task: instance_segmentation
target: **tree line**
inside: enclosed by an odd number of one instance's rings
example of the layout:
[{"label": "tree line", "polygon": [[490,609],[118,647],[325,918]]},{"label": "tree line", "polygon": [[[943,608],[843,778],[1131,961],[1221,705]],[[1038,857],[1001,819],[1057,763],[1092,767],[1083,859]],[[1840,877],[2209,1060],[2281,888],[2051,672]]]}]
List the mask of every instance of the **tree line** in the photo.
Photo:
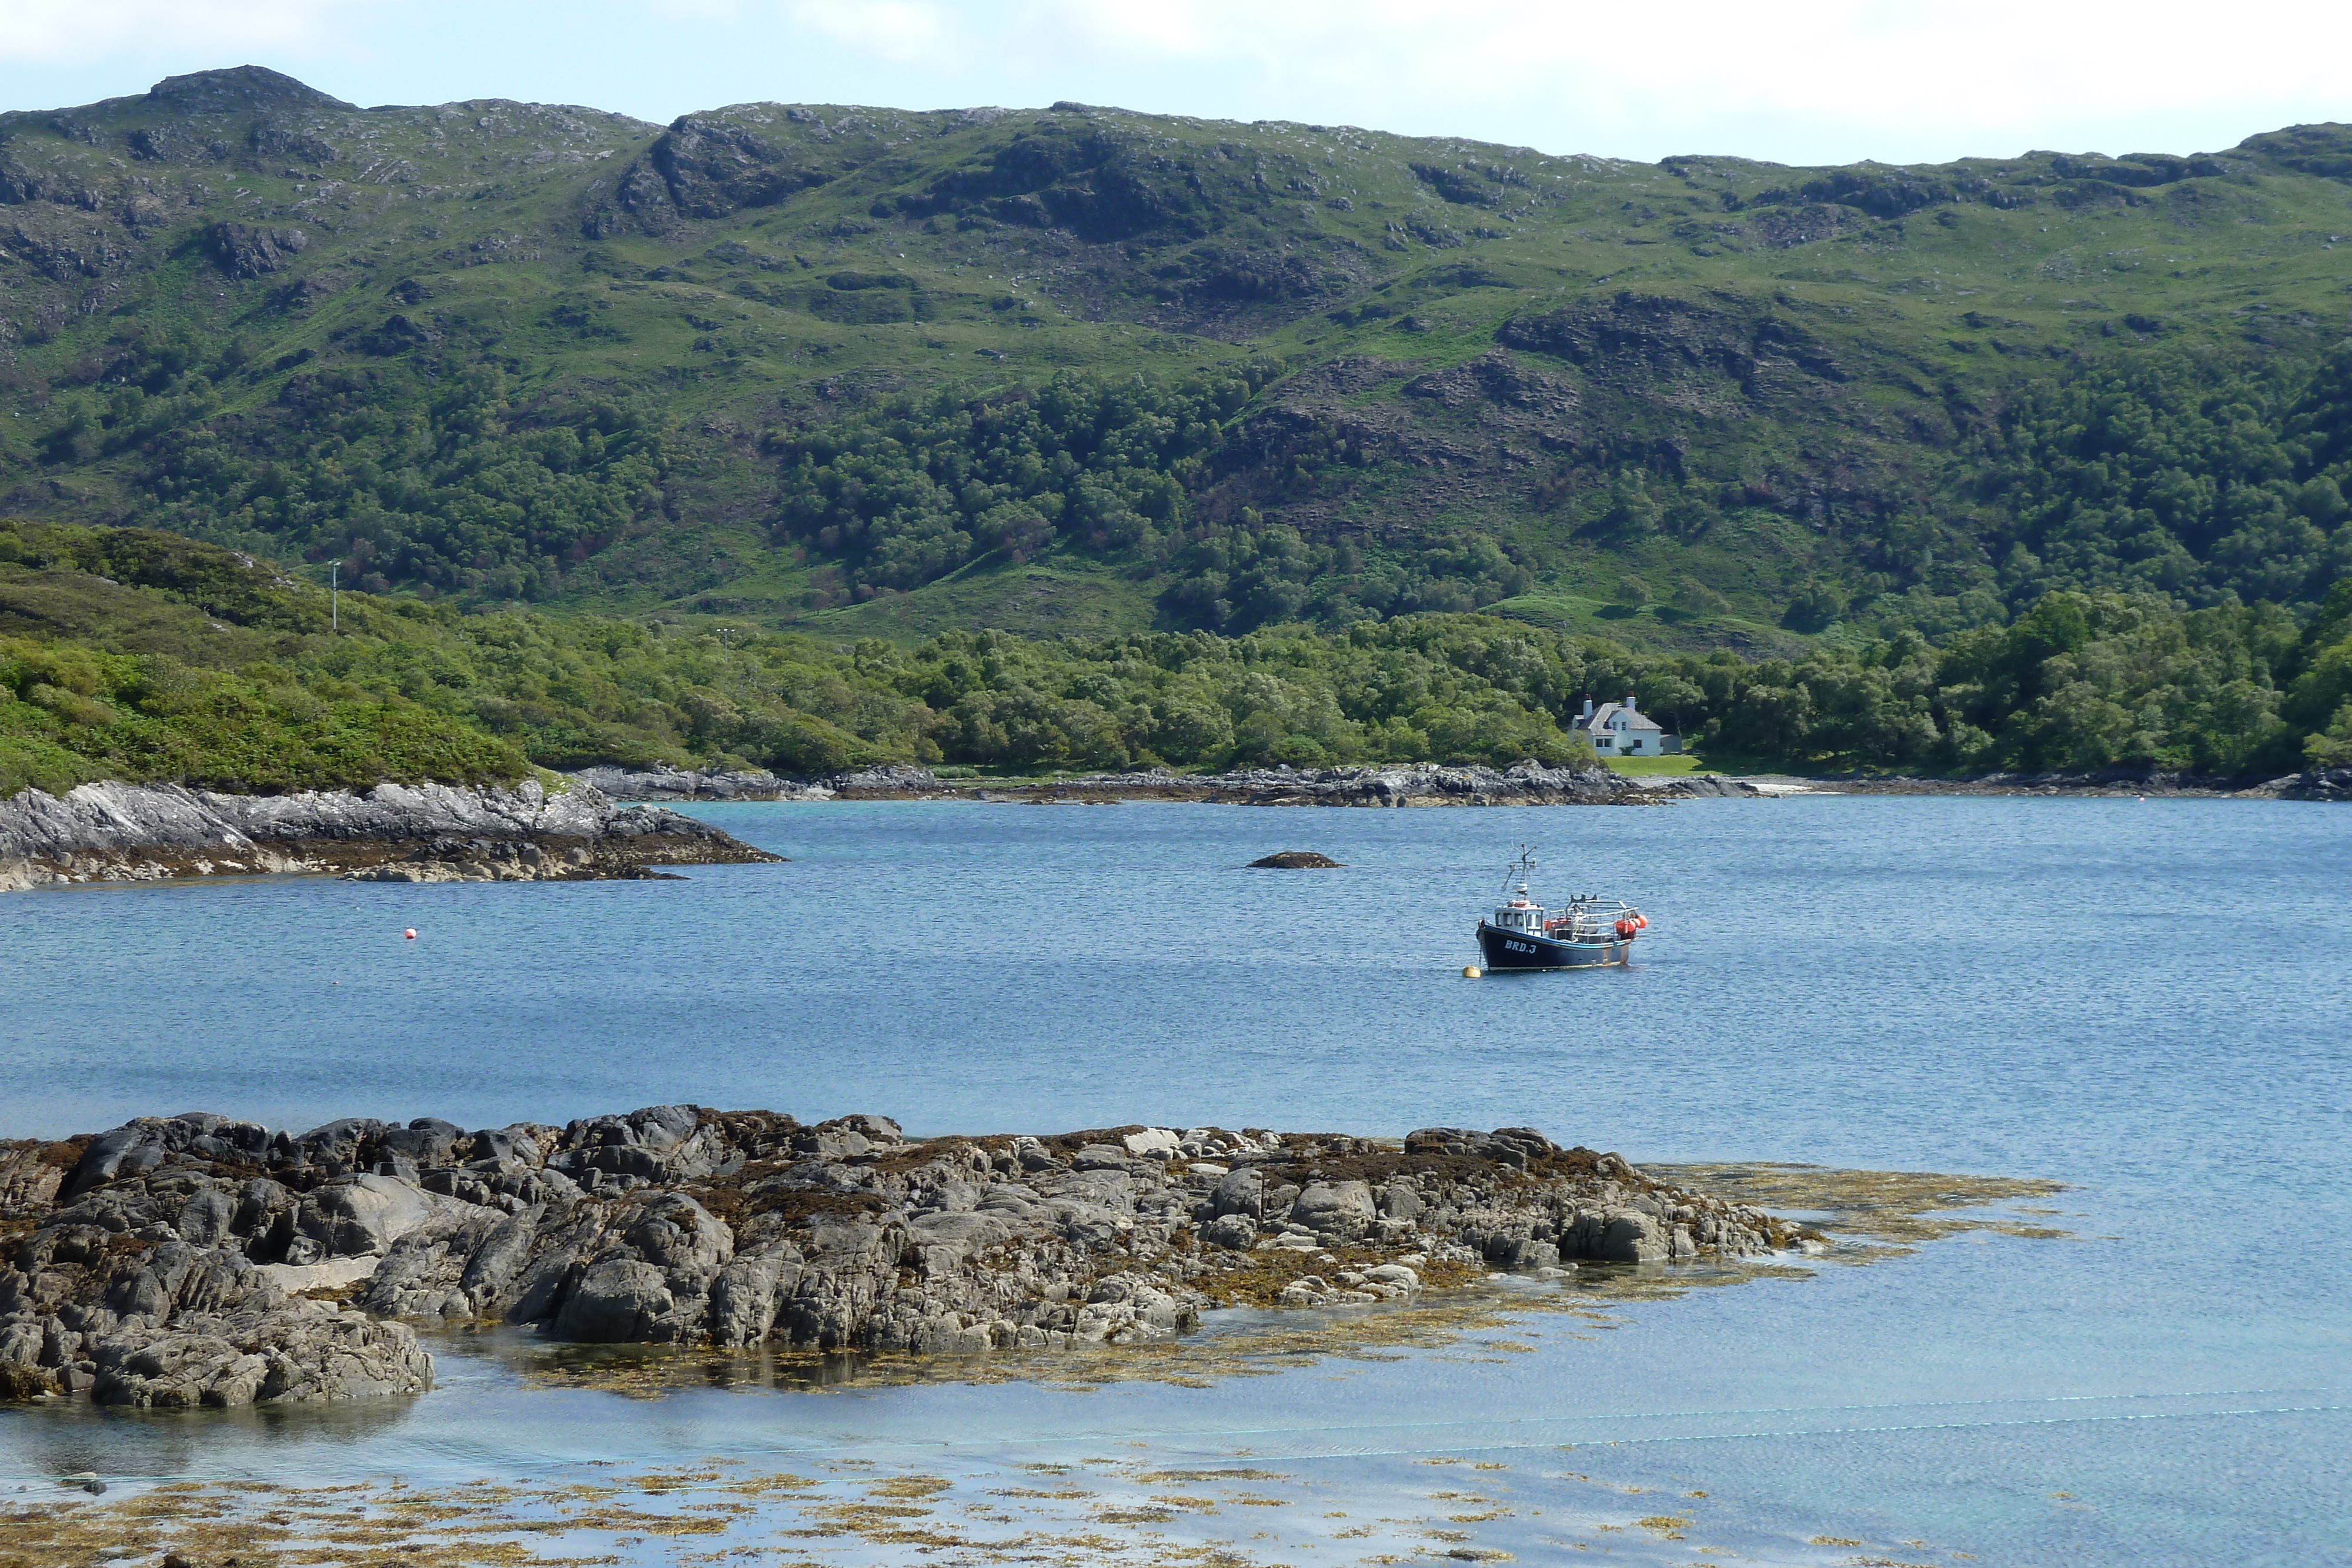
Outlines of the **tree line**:
[{"label": "tree line", "polygon": [[1786,659],[1651,653],[1489,616],[1433,612],[1326,630],[1294,622],[1229,638],[1205,631],[1034,642],[996,631],[949,632],[918,647],[513,609],[479,613],[406,598],[346,593],[340,633],[331,632],[324,591],[233,552],[146,530],[0,523],[0,794],[100,778],[176,779],[216,788],[272,789],[367,784],[383,778],[487,779],[603,762],[749,765],[809,776],[876,762],[911,761],[1015,770],[1408,762],[1580,764],[1591,754],[1570,727],[1583,701],[1633,698],[1713,764],[1811,771],[2170,769],[2231,777],[2352,761],[2352,584],[2339,584],[2305,623],[2274,606],[2219,605],[2185,613],[2151,596],[2053,591],[2013,622],[1932,644],[1914,631]]}]

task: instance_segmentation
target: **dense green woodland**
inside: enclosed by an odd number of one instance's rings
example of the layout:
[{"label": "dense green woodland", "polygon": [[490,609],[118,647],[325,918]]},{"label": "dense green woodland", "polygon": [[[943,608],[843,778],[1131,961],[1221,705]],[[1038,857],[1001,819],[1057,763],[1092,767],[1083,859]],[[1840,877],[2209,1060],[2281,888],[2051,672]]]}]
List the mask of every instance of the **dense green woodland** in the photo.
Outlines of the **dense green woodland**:
[{"label": "dense green woodland", "polygon": [[2352,570],[2352,344],[2339,344],[2317,361],[2251,357],[2231,362],[2158,353],[2117,357],[2064,381],[2021,388],[1964,481],[2001,519],[1988,536],[2000,545],[2000,585],[2013,604],[2054,589],[2116,589],[2200,606],[2236,600],[2309,606]]},{"label": "dense green woodland", "polygon": [[2352,585],[2338,585],[2305,628],[2278,608],[2221,606],[2181,613],[2151,598],[2053,591],[2010,625],[1967,632],[1937,649],[1915,632],[1785,661],[1648,653],[1485,616],[1437,613],[1360,622],[1336,633],[1292,624],[1227,639],[1202,631],[1044,643],[994,632],[949,633],[911,650],[871,639],[845,647],[791,634],[458,607],[348,592],[333,633],[325,593],[247,557],[157,532],[0,524],[0,794],[113,777],[268,790],[433,779],[488,781],[605,761],[745,762],[804,775],[889,759],[1019,770],[1397,760],[1576,762],[1591,756],[1562,727],[1584,698],[1633,695],[1721,762],[1803,768],[2078,769],[2120,766],[2235,775],[2352,760]]},{"label": "dense green woodland", "polygon": [[[825,562],[814,591],[844,603],[918,589],[990,556],[1017,565],[1056,549],[1141,567],[1158,584],[1160,624],[1234,632],[1304,619],[1330,628],[1390,614],[1473,609],[1527,590],[1533,574],[1492,538],[1473,532],[1424,538],[1408,553],[1344,538],[1318,545],[1249,507],[1225,524],[1203,520],[1194,498],[1265,369],[1229,381],[1116,384],[1076,373],[976,399],[948,391],[901,396],[809,429],[766,433],[777,470],[773,542]],[[2187,608],[2264,601],[2309,610],[2352,566],[2352,344],[2306,361],[2145,350],[2028,383],[1943,474],[1952,513],[1975,518],[1977,567],[1937,561],[1936,525],[1891,525],[1882,544],[1891,572],[1808,581],[1783,610],[1782,624],[1809,632],[1843,620],[1940,633],[1999,620],[2053,589],[2112,590]],[[676,424],[650,408],[612,402],[529,406],[496,362],[377,367],[293,376],[278,401],[301,437],[239,439],[237,423],[191,419],[215,400],[194,355],[142,342],[139,363],[157,366],[105,397],[60,399],[38,447],[58,456],[140,450],[138,519],[194,536],[274,540],[312,556],[334,551],[362,587],[455,591],[472,604],[559,598],[566,573],[656,506],[677,458]],[[1629,469],[1592,497],[1581,532],[1624,545],[1666,533],[1703,538],[1721,522],[1723,490]],[[1293,482],[1307,487],[1361,459],[1342,448],[1293,459]]]}]

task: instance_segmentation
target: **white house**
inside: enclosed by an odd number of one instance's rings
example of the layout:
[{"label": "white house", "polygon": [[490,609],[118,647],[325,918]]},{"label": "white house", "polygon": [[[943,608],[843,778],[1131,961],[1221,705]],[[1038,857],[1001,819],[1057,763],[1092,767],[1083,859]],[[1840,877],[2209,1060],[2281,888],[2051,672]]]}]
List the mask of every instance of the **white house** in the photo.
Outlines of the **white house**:
[{"label": "white house", "polygon": [[1678,753],[1682,750],[1680,737],[1664,732],[1657,723],[1638,712],[1633,696],[1629,695],[1622,704],[1610,703],[1596,706],[1589,697],[1571,728],[1589,737],[1596,753],[1604,760],[1615,757],[1656,756]]}]

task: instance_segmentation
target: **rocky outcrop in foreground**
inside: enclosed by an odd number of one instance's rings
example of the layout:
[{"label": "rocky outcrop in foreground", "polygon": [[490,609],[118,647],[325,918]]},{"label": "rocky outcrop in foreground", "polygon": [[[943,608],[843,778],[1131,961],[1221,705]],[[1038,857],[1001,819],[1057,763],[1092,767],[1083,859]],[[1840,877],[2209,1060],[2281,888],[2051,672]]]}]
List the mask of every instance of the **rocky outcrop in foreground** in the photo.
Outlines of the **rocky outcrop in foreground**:
[{"label": "rocky outcrop in foreground", "polygon": [[660,809],[623,810],[597,790],[576,784],[551,793],[534,779],[506,788],[382,784],[365,792],[323,791],[272,796],[223,794],[171,784],[90,783],[57,797],[30,788],[0,803],[0,889],[99,880],[145,880],[219,874],[339,872],[374,881],[613,879],[658,875],[657,866],[773,862],[781,859],[690,818]]},{"label": "rocky outcrop in foreground", "polygon": [[808,1126],[775,1113],[662,1106],[553,1126],[527,1124],[469,1133],[446,1122],[337,1121],[297,1137],[210,1114],[141,1120],[92,1138],[0,1145],[0,1397],[84,1392],[105,1403],[187,1406],[350,1397],[426,1387],[432,1364],[402,1319],[504,1320],[569,1340],[962,1353],[1166,1340],[1219,1304],[1321,1306],[1403,1297],[1496,1267],[1545,1273],[1592,1263],[1657,1264],[1811,1245],[1790,1224],[1751,1207],[1661,1185],[1612,1155],[1559,1146],[1532,1130],[1423,1129],[1395,1144],[1334,1134],[1135,1127],[1057,1135],[907,1139],[888,1118],[857,1115]]},{"label": "rocky outcrop in foreground", "polygon": [[892,765],[806,781],[763,773],[597,768],[572,776],[619,799],[878,800],[958,799],[997,801],[1104,803],[1126,800],[1177,800],[1261,805],[1400,806],[1570,804],[1643,804],[1703,796],[1752,796],[1766,792],[1738,781],[1708,775],[1633,779],[1603,768],[1551,768],[1526,760],[1505,769],[1427,764],[1346,767],[1303,770],[1281,768],[1192,776],[1165,769],[1087,776],[1043,782],[947,780],[919,766]]}]

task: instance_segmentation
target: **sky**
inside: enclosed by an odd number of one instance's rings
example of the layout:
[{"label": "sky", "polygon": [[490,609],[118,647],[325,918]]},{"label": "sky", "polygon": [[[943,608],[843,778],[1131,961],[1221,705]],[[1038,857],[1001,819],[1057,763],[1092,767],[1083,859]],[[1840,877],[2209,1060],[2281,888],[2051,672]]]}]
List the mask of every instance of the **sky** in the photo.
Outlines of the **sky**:
[{"label": "sky", "polygon": [[663,122],[690,110],[753,100],[872,104],[915,109],[1076,101],[1207,118],[1332,123],[1649,161],[1672,153],[1717,152],[1785,163],[1923,162],[2043,150],[2108,152],[2209,151],[2286,124],[2352,118],[2352,4],[2279,0],[2242,13],[2206,1],[1972,0],[1941,5],[1867,0],[1703,0],[1601,5],[1571,0],[0,0],[0,109],[53,109],[140,92],[164,75],[234,64],[265,64],[358,104],[431,103],[491,97],[591,105]]}]

